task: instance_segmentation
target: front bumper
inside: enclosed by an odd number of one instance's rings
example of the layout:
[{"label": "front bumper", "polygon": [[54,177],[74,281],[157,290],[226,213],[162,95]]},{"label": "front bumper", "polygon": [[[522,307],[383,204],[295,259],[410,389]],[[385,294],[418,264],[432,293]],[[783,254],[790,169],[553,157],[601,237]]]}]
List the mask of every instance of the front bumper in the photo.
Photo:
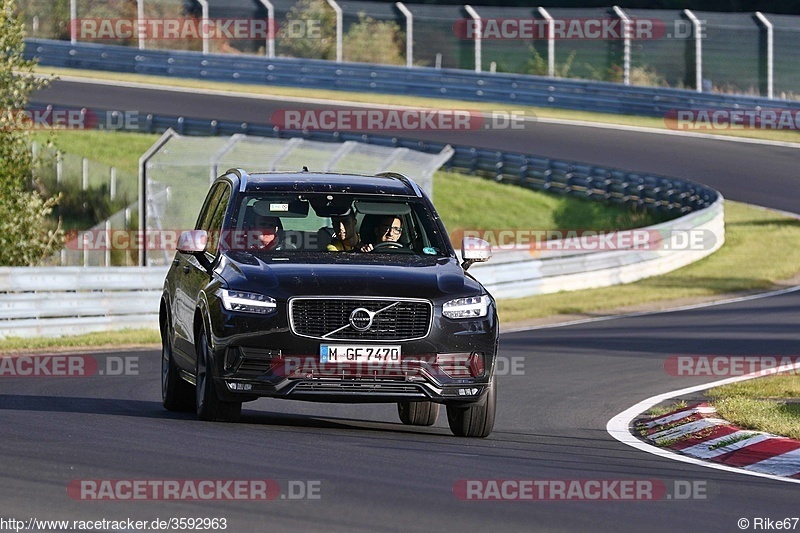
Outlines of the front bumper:
[{"label": "front bumper", "polygon": [[255,317],[238,313],[223,313],[212,315],[213,349],[217,390],[222,399],[230,401],[245,401],[261,397],[270,397],[312,401],[360,403],[409,401],[429,401],[452,404],[480,402],[486,393],[494,371],[498,335],[496,315],[493,308],[487,316],[477,319],[450,320],[438,314],[434,316],[429,334],[425,338],[402,342],[376,341],[367,344],[401,344],[402,356],[400,362],[320,363],[320,345],[340,342],[301,337],[292,332],[280,309],[273,317]]}]

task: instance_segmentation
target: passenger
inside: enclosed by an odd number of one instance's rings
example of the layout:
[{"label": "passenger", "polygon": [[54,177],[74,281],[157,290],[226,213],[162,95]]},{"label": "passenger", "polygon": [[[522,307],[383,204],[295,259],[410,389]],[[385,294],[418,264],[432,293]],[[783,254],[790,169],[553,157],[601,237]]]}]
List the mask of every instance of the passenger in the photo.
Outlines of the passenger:
[{"label": "passenger", "polygon": [[375,246],[371,243],[366,243],[361,247],[361,251],[368,252],[374,250],[377,244],[390,242],[397,243],[397,247],[403,246],[398,242],[401,237],[403,232],[402,221],[400,217],[395,215],[388,215],[381,218],[373,230],[375,238]]},{"label": "passenger", "polygon": [[360,251],[364,245],[361,240],[360,236],[356,230],[356,217],[354,212],[350,211],[344,215],[332,217],[332,221],[334,233],[334,237],[327,246],[327,251]]},{"label": "passenger", "polygon": [[254,245],[251,249],[260,250],[270,250],[279,251],[293,248],[293,246],[287,246],[284,240],[284,236],[282,223],[279,217],[267,216],[258,215],[254,220],[251,226],[251,230],[255,239]]}]

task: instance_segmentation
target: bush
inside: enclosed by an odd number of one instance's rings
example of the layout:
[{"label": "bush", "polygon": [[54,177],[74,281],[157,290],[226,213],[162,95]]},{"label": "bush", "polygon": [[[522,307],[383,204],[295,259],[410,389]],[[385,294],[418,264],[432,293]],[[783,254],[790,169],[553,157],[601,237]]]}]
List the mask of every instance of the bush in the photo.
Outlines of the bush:
[{"label": "bush", "polygon": [[343,38],[343,52],[344,60],[348,61],[392,65],[405,65],[406,61],[404,53],[405,37],[398,24],[392,21],[378,21],[359,13],[359,23],[354,24]]},{"label": "bush", "polygon": [[47,82],[32,75],[35,62],[24,60],[24,28],[14,0],[0,0],[0,46],[5,58],[0,64],[0,266],[30,266],[38,264],[48,255],[60,247],[63,235],[59,227],[53,228],[48,222],[48,217],[59,198],[44,199],[31,185],[30,179],[33,175],[33,164],[30,150],[30,130],[21,126],[17,118],[25,108],[30,93],[45,86]]}]

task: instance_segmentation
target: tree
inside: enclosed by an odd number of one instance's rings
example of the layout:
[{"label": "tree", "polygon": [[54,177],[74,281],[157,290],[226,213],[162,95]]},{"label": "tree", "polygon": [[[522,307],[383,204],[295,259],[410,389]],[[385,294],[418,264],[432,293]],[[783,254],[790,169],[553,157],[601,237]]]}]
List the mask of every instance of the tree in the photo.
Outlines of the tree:
[{"label": "tree", "polygon": [[334,11],[325,0],[299,0],[290,10],[282,24],[278,33],[280,52],[286,55],[299,58],[332,60],[336,58],[336,19]]},{"label": "tree", "polygon": [[368,17],[363,13],[359,13],[359,21],[353,24],[343,39],[343,49],[344,60],[348,61],[392,65],[405,65],[406,61],[404,56],[405,36],[398,24],[392,21],[378,21]]},{"label": "tree", "polygon": [[47,85],[47,81],[33,76],[34,61],[24,60],[24,34],[23,23],[16,10],[15,0],[0,0],[0,266],[31,266],[39,263],[60,244],[61,232],[59,228],[53,229],[48,217],[57,203],[57,198],[46,199],[30,186],[33,169],[33,163],[30,151],[30,122],[22,119],[30,93]]}]

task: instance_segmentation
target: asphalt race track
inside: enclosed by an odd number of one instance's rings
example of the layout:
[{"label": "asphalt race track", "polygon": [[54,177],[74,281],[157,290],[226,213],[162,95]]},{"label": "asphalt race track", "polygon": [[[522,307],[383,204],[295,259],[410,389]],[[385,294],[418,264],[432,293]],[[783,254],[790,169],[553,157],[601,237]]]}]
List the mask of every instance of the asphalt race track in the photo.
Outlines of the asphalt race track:
[{"label": "asphalt race track", "polygon": [[[502,335],[499,354],[506,366],[499,379],[498,417],[494,433],[486,439],[462,439],[451,436],[443,416],[432,428],[410,428],[399,423],[394,405],[338,405],[262,400],[245,405],[243,422],[235,425],[198,422],[193,416],[168,413],[160,405],[160,354],[157,350],[93,354],[101,370],[127,360],[129,375],[61,378],[5,378],[0,389],[0,425],[3,429],[0,495],[4,517],[79,520],[226,517],[229,531],[739,531],[738,520],[749,519],[746,530],[800,515],[797,484],[716,470],[657,457],[616,442],[604,429],[609,418],[650,396],[707,382],[714,378],[673,377],[663,369],[666,358],[677,355],[798,355],[800,294],[791,294],[699,309]],[[798,149],[602,129],[537,123],[523,131],[461,134],[450,142],[525,151],[695,179],[716,187],[728,198],[795,211],[799,195],[793,186]],[[253,116],[300,104],[140,90],[60,82],[35,98],[36,102],[253,121]],[[275,480],[281,492],[270,501],[87,501],[67,488],[82,480]],[[545,491],[581,480],[623,484],[632,480],[664,489],[653,497],[614,498],[576,501],[481,501],[460,499],[467,481],[487,488],[486,480],[539,480]],[[310,489],[315,498],[292,499]],[[419,137],[444,138],[447,133],[429,133]]]}]

